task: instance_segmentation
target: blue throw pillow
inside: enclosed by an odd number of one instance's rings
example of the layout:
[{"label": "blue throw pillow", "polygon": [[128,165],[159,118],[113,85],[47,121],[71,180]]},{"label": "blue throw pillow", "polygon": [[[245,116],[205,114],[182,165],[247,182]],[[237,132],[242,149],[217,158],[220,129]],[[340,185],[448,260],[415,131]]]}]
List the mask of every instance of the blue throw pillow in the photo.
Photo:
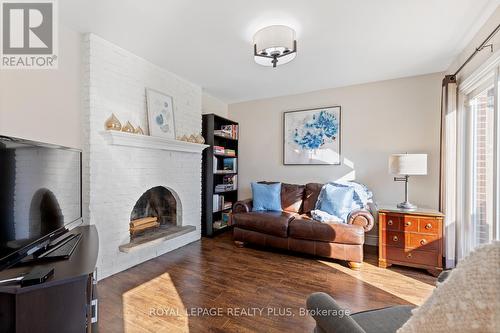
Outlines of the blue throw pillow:
[{"label": "blue throw pillow", "polygon": [[253,211],[282,211],[281,202],[281,183],[269,184],[261,184],[254,182],[251,183],[252,188],[253,200]]},{"label": "blue throw pillow", "polygon": [[353,209],[357,208],[357,205],[353,198],[354,196],[354,189],[351,187],[336,186],[331,184],[325,184],[321,191],[316,205],[316,209],[325,212],[338,218],[345,222],[349,214]]}]

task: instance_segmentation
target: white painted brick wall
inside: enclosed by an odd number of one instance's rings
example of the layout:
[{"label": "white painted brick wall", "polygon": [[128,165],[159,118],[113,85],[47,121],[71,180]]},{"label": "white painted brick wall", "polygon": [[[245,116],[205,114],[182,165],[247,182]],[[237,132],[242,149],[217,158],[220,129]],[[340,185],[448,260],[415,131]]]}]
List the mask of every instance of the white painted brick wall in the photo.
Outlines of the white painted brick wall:
[{"label": "white painted brick wall", "polygon": [[[100,242],[98,264],[99,278],[101,279],[199,239],[201,234],[201,154],[196,154],[117,146],[107,144],[100,132],[104,130],[104,122],[113,112],[123,124],[128,120],[135,126],[139,125],[147,131],[147,117],[145,88],[151,88],[162,92],[173,97],[176,131],[178,135],[201,133],[201,88],[93,34],[87,34],[83,41],[84,93],[83,101],[84,115],[84,152],[83,177],[84,219],[97,226]],[[136,202],[144,192],[155,186],[163,186],[175,192],[180,199],[178,209],[182,215],[182,225],[195,225],[197,230],[154,246],[140,249],[130,253],[121,253],[118,246],[129,242],[129,225],[130,215]]]}]

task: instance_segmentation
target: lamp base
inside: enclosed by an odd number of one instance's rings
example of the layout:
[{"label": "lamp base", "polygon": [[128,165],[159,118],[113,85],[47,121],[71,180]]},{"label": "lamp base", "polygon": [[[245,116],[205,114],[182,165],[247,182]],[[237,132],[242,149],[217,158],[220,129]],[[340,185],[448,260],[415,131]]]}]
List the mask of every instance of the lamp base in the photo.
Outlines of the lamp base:
[{"label": "lamp base", "polygon": [[397,203],[397,207],[401,209],[408,210],[416,210],[417,208],[417,206],[410,203],[411,202],[406,201],[398,204]]}]

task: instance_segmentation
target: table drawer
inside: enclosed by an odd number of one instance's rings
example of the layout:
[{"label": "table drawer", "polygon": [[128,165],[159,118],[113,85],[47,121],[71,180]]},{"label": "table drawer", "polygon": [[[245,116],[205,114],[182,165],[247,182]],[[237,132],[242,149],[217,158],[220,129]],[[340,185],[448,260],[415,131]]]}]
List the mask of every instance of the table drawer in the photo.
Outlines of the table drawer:
[{"label": "table drawer", "polygon": [[419,232],[438,235],[439,233],[440,228],[441,220],[433,219],[432,219],[423,218],[419,219]]},{"label": "table drawer", "polygon": [[438,266],[438,254],[435,252],[429,252],[405,248],[391,247],[387,246],[386,250],[387,260],[392,260],[402,262],[412,263],[416,264],[432,266]]},{"label": "table drawer", "polygon": [[438,251],[438,242],[441,241],[438,235],[429,234],[415,233],[407,233],[407,242],[406,244],[408,248],[410,248],[428,251]]},{"label": "table drawer", "polygon": [[405,235],[403,232],[391,231],[387,230],[386,232],[382,233],[382,244],[386,244],[386,245],[399,247],[404,248],[405,246]]},{"label": "table drawer", "polygon": [[403,222],[402,225],[402,230],[404,230],[406,232],[418,232],[419,230],[419,218],[414,216],[404,216]]},{"label": "table drawer", "polygon": [[399,231],[400,231],[402,218],[400,217],[401,216],[388,214],[384,216],[384,218],[380,221],[381,223],[382,229],[386,230]]}]

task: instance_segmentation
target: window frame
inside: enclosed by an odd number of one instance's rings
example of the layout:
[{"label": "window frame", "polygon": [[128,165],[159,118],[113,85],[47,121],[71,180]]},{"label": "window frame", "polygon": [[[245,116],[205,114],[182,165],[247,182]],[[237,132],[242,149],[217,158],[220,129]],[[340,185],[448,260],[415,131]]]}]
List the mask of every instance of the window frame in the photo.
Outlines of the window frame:
[{"label": "window frame", "polygon": [[461,143],[457,149],[459,169],[457,182],[462,179],[460,188],[457,187],[457,206],[462,208],[461,226],[458,237],[463,247],[464,255],[476,247],[476,232],[474,222],[474,210],[475,188],[474,184],[475,158],[475,119],[471,104],[471,100],[493,84],[493,106],[494,110],[493,119],[493,199],[492,231],[491,240],[500,239],[500,167],[500,148],[499,103],[500,93],[499,89],[500,57],[500,52],[497,51],[490,61],[486,63],[458,85],[458,104],[461,110],[462,116],[459,121],[458,137],[462,136]]}]

